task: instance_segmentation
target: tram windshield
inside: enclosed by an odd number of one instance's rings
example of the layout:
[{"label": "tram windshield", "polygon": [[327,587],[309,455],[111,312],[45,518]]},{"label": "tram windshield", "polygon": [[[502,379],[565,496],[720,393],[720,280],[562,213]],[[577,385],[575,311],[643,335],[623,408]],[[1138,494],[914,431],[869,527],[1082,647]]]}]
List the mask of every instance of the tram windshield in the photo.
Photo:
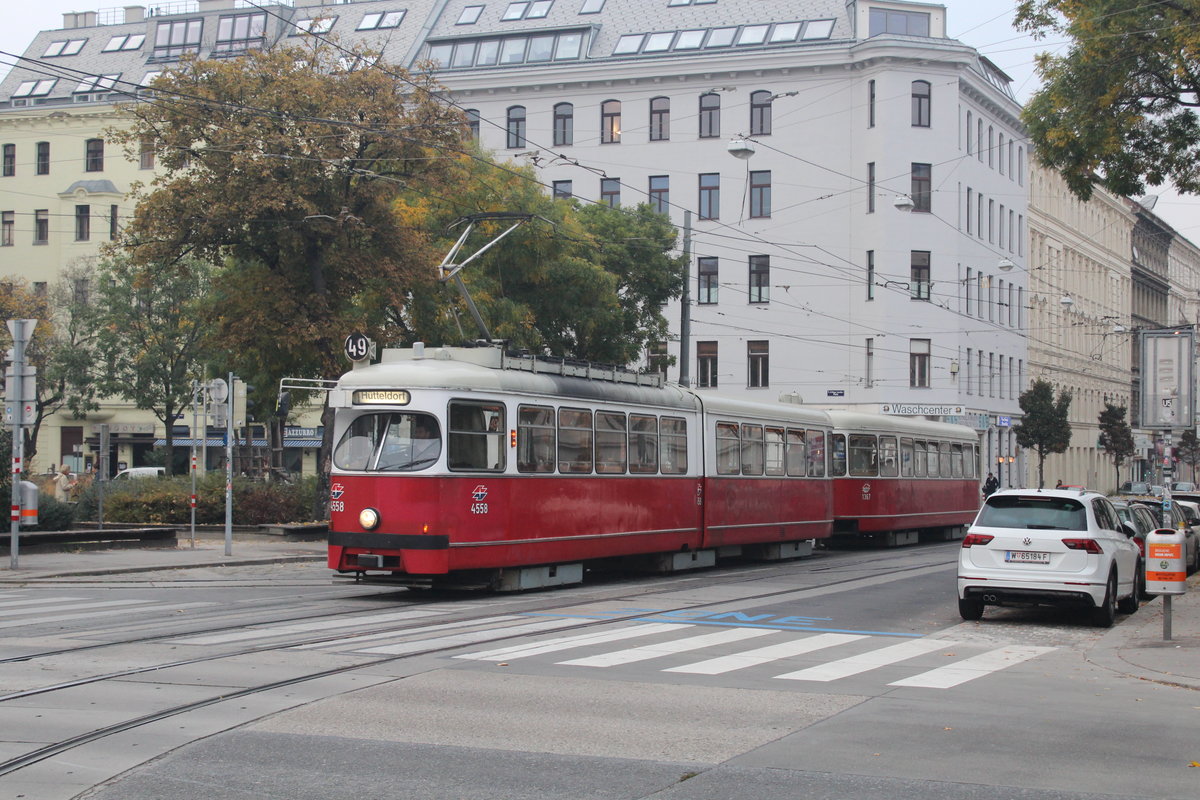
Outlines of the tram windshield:
[{"label": "tram windshield", "polygon": [[364,415],[355,419],[343,434],[334,451],[334,464],[341,469],[359,471],[414,471],[428,468],[438,461],[442,447],[440,428],[436,418],[427,414],[394,412]]}]

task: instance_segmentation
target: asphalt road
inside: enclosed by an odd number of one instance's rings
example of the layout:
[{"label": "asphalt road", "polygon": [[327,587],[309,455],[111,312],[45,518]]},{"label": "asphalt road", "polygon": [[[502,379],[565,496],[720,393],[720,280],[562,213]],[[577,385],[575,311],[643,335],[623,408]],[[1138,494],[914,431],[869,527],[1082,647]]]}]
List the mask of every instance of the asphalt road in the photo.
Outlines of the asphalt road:
[{"label": "asphalt road", "polygon": [[[609,578],[578,588],[511,596],[423,596],[366,587],[331,586],[321,565],[256,568],[213,575],[114,577],[94,584],[6,589],[4,600],[27,613],[0,618],[0,658],[27,658],[0,663],[4,691],[10,693],[136,668],[146,671],[0,702],[0,757],[8,758],[86,727],[98,727],[199,699],[208,704],[98,739],[0,778],[0,800],[83,797],[116,800],[244,798],[555,798],[764,798],[1029,798],[1195,798],[1200,792],[1199,699],[1194,692],[1108,671],[1086,658],[1102,632],[1061,611],[1002,610],[977,623],[961,623],[954,599],[954,543],[883,552],[827,553],[785,565],[753,565],[664,578]],[[320,671],[327,675],[250,694],[240,690]],[[93,648],[49,657],[40,653],[82,646]]]}]

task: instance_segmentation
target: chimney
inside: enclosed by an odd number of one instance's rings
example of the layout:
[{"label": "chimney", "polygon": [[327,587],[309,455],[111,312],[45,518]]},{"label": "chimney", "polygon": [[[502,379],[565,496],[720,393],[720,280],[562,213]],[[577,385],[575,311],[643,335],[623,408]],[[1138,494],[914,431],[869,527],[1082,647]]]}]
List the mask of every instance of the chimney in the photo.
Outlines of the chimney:
[{"label": "chimney", "polygon": [[145,6],[126,6],[124,9],[124,23],[130,23],[145,21]]},{"label": "chimney", "polygon": [[206,11],[225,10],[234,8],[234,0],[198,0],[199,11],[202,13]]}]

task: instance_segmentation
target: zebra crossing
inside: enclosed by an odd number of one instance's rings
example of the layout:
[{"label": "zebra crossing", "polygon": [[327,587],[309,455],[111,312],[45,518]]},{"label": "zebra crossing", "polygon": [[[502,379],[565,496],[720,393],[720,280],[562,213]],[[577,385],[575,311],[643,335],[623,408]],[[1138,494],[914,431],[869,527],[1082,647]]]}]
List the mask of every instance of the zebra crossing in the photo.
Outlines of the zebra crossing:
[{"label": "zebra crossing", "polygon": [[182,610],[216,605],[215,603],[197,602],[180,604],[156,602],[150,599],[130,599],[102,601],[78,596],[43,596],[27,597],[15,592],[0,593],[0,630],[18,628],[27,626],[95,619],[126,615],[142,611],[161,611],[172,613]]}]

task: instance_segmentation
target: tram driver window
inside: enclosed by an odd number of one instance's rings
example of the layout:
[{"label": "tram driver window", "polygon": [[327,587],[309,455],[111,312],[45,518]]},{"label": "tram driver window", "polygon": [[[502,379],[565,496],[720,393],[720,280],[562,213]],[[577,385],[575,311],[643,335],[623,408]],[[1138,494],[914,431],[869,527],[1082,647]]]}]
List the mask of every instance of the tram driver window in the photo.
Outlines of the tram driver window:
[{"label": "tram driver window", "polygon": [[467,401],[450,401],[449,413],[448,467],[453,471],[465,470],[476,471],[503,471],[506,465],[507,451],[505,439],[505,411],[503,403]]},{"label": "tram driver window", "polygon": [[524,473],[553,473],[555,468],[556,432],[554,411],[552,407],[544,406],[523,406],[518,407],[517,434],[518,432],[517,461],[518,471]]},{"label": "tram driver window", "polygon": [[717,473],[723,475],[740,475],[741,465],[739,427],[736,423],[724,422],[719,422],[716,427],[717,463]]},{"label": "tram driver window", "polygon": [[334,452],[334,462],[339,468],[349,470],[398,471],[414,471],[426,469],[434,465],[440,457],[442,445],[441,434],[437,419],[428,413],[397,413],[366,414],[355,419],[343,434]]},{"label": "tram driver window", "polygon": [[593,445],[592,414],[590,410],[562,408],[558,413],[559,440],[558,451],[559,471],[563,473],[580,474],[592,473]]},{"label": "tram driver window", "polygon": [[595,416],[596,472],[604,474],[622,474],[626,472],[627,452],[627,441],[626,418],[622,412],[598,412]]},{"label": "tram driver window", "polygon": [[842,477],[846,475],[846,462],[847,458],[846,447],[846,437],[842,434],[833,434],[831,438],[832,449],[831,456],[830,475],[833,477]]}]

